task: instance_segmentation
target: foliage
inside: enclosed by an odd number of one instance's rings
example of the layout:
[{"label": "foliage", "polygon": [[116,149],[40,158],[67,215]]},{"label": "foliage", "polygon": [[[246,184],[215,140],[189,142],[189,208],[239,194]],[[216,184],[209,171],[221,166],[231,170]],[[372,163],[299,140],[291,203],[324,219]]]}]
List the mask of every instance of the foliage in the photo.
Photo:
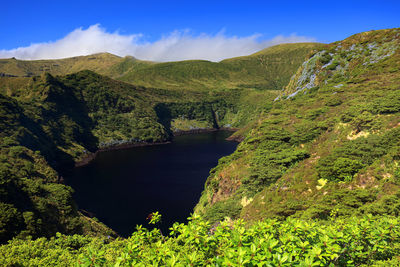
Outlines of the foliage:
[{"label": "foliage", "polygon": [[149,224],[153,224],[153,225],[158,223],[161,222],[161,214],[158,213],[160,212],[154,212],[150,214],[148,220],[149,218]]},{"label": "foliage", "polygon": [[344,181],[349,176],[351,177],[364,167],[372,164],[374,160],[383,156],[389,151],[390,147],[398,143],[400,136],[400,129],[388,130],[384,135],[371,135],[346,142],[344,145],[336,149],[328,156],[320,159],[316,167],[319,175],[322,178],[330,180],[337,180]]},{"label": "foliage", "polygon": [[[259,90],[278,90],[285,86],[293,73],[311,50],[321,45],[316,43],[300,43],[296,44],[284,44],[271,47],[249,56],[240,57],[221,61],[217,63],[203,60],[192,60],[162,63],[141,61],[131,57],[122,58],[108,53],[103,53],[87,56],[53,60],[22,61],[14,59],[0,59],[0,73],[18,77],[40,75],[46,72],[56,75],[64,75],[88,70],[136,85],[144,86],[150,88],[161,88],[180,91],[184,90],[197,91],[201,90],[230,89],[240,88],[245,89],[253,88]],[[10,83],[8,87],[14,87]]]},{"label": "foliage", "polygon": [[[376,208],[379,214],[395,212],[376,195],[387,196],[393,203],[397,203],[398,166],[399,140],[399,72],[392,71],[392,67],[398,65],[400,58],[399,28],[358,34],[341,41],[322,47],[312,52],[290,81],[279,97],[257,119],[234,135],[243,136],[236,152],[219,163],[210,174],[203,193],[195,211],[206,216],[213,222],[209,214],[214,214],[215,218],[220,218],[217,212],[210,212],[215,209],[228,211],[232,213],[223,215],[253,221],[264,218],[281,218],[294,217],[326,219],[333,209],[341,208],[337,215],[341,217],[369,212]],[[361,197],[362,193],[350,196],[355,189],[374,197],[368,198]],[[245,198],[253,200],[242,206],[241,201]],[[335,202],[333,196],[346,195]],[[239,207],[240,213],[230,208],[232,206]],[[375,188],[375,192],[369,192],[370,188]],[[381,54],[376,58],[373,53]],[[322,187],[320,181],[326,181]],[[377,207],[382,204],[382,211]]]},{"label": "foliage", "polygon": [[[0,82],[0,242],[12,241],[0,247],[0,265],[72,265],[76,263],[89,266],[130,265],[232,265],[310,266],[391,264],[398,262],[399,248],[398,220],[389,216],[398,216],[400,212],[400,177],[399,173],[400,149],[400,99],[398,66],[400,61],[399,28],[362,33],[329,45],[302,44],[280,45],[249,56],[226,60],[221,62],[193,61],[162,63],[141,62],[134,59],[100,55],[56,61],[21,62],[14,59],[0,61],[10,74],[31,76],[48,70],[54,74],[71,74],[57,77],[47,74],[37,77],[1,77]],[[242,127],[235,136],[241,143],[233,154],[221,159],[208,178],[201,199],[195,209],[206,221],[196,216],[187,224],[175,224],[169,237],[155,229],[151,231],[141,227],[128,239],[112,240],[113,232],[102,224],[81,215],[72,199],[72,189],[60,183],[64,168],[72,167],[75,161],[104,146],[166,141],[170,139],[173,131],[192,123],[209,127]],[[136,85],[114,80],[87,70],[72,73],[87,68]],[[152,223],[161,218],[156,212]],[[241,218],[252,223],[244,226]],[[63,235],[77,233],[85,236]],[[276,91],[287,85],[283,92]],[[270,218],[262,222],[256,220]]]},{"label": "foliage", "polygon": [[56,238],[21,241],[16,239],[0,247],[0,252],[5,256],[0,259],[1,266],[21,265],[26,266],[44,265],[54,266],[79,264],[85,266],[200,266],[206,265],[227,266],[325,266],[333,265],[348,266],[394,261],[399,252],[400,233],[399,220],[394,217],[378,217],[368,216],[343,220],[339,219],[324,223],[316,221],[305,221],[297,219],[290,219],[285,221],[267,220],[258,222],[247,227],[242,220],[234,221],[226,220],[212,227],[209,223],[194,214],[187,224],[174,224],[168,237],[163,236],[158,229],[149,230],[139,226],[129,239],[112,241],[105,239],[76,236],[66,236],[58,234]]}]

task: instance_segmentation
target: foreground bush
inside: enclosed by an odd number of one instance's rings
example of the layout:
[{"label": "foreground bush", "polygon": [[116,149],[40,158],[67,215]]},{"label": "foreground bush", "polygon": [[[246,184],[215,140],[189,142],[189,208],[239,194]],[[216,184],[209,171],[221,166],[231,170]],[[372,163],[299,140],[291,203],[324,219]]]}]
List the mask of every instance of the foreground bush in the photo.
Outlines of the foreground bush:
[{"label": "foreground bush", "polygon": [[199,217],[193,216],[187,224],[175,224],[171,229],[170,235],[166,236],[158,229],[149,230],[139,226],[130,238],[111,241],[107,239],[59,235],[55,238],[23,241],[16,239],[0,247],[0,265],[5,266],[68,266],[72,265],[95,266],[260,266],[329,266],[344,265],[348,266],[393,263],[399,262],[394,256],[399,254],[400,234],[399,219],[386,217],[368,217],[315,222],[289,219],[285,221],[268,220],[246,227],[243,221],[234,222],[227,220],[214,227]]}]

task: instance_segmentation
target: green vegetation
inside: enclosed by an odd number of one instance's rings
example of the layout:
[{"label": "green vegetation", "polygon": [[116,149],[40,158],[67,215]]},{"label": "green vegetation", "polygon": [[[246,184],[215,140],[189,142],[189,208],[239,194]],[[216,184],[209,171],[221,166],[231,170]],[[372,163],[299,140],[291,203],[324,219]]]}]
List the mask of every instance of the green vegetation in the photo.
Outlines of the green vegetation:
[{"label": "green vegetation", "polygon": [[[109,54],[97,54],[97,55],[58,60],[20,61],[13,59],[1,61],[4,73],[19,76],[28,76],[44,73],[40,76],[26,77],[4,77],[0,78],[1,130],[0,139],[1,173],[1,204],[2,216],[0,222],[2,226],[0,241],[3,242],[16,236],[20,238],[27,237],[53,236],[57,232],[65,234],[112,234],[110,230],[92,220],[81,215],[72,199],[72,189],[60,183],[65,169],[71,168],[75,162],[85,158],[97,149],[110,146],[140,143],[164,142],[171,139],[173,131],[227,127],[240,127],[253,120],[256,114],[260,113],[265,102],[271,101],[277,95],[273,91],[256,88],[227,88],[215,86],[206,90],[187,90],[147,88],[118,81],[87,70],[75,71],[87,68],[112,76],[121,75],[128,70],[145,68],[162,64],[142,62],[129,57],[123,59]],[[301,44],[269,49],[268,58],[281,57],[285,50],[289,56],[302,50],[303,55],[315,45]],[[185,69],[191,62],[172,63]],[[172,70],[167,76],[180,80],[179,76]],[[302,60],[296,56],[298,62],[293,61],[292,68],[296,68]],[[67,75],[54,76],[49,73],[61,74],[75,72]],[[193,67],[202,72],[196,62]],[[221,67],[225,72],[230,70],[226,67]],[[253,106],[247,105],[248,101],[252,102]]]},{"label": "green vegetation", "polygon": [[[264,111],[258,118],[235,135],[243,135],[243,140],[233,154],[220,160],[218,166],[211,171],[201,198],[195,210],[213,223],[226,216],[233,219],[242,218],[246,220],[254,221],[264,218],[284,219],[288,217],[324,219],[333,211],[340,217],[370,213],[389,214],[398,215],[397,210],[384,203],[382,197],[397,204],[398,199],[399,181],[397,177],[400,147],[399,124],[400,113],[399,104],[399,72],[390,71],[400,60],[400,52],[399,29],[362,33],[314,51],[300,68],[281,94],[280,98],[269,106],[265,105]],[[371,63],[371,56],[360,57],[354,51],[358,53],[364,50],[380,51],[381,57],[373,57],[376,62]],[[327,69],[327,65],[335,61],[340,62],[334,69]],[[379,213],[374,211],[380,204]]]},{"label": "green vegetation", "polygon": [[[32,61],[18,60],[14,58],[10,59],[0,59],[0,72],[8,76],[28,77],[37,76],[47,72],[53,75],[61,75],[73,73],[88,69],[101,74],[111,73],[115,71],[110,69],[117,65],[121,65],[123,61],[126,66],[128,61],[130,66],[132,66],[138,61],[133,58],[123,58],[107,53],[102,53],[93,55],[54,60],[36,60]],[[119,70],[122,70],[120,66]]]},{"label": "green vegetation", "polygon": [[[112,241],[106,238],[92,238],[75,235],[71,236],[59,235],[48,240],[44,238],[24,241],[16,240],[0,247],[0,251],[3,256],[0,260],[1,266],[32,266],[43,265],[50,266],[61,265],[70,266],[76,264],[84,266],[242,266],[355,266],[376,264],[389,265],[399,264],[399,259],[392,256],[399,254],[400,231],[398,218],[390,217],[375,218],[371,216],[346,220],[333,220],[325,223],[299,220],[287,220],[282,222],[274,220],[265,220],[246,228],[243,221],[225,221],[213,227],[207,222],[194,215],[187,225],[175,223],[168,236],[164,236],[158,229],[149,230],[139,226],[130,238]],[[159,218],[157,213],[152,222],[156,223]]]},{"label": "green vegetation", "polygon": [[160,63],[141,61],[131,57],[121,58],[107,53],[56,60],[23,61],[14,59],[0,59],[0,73],[22,77],[40,75],[46,72],[56,75],[65,75],[88,69],[100,74],[136,85],[154,88],[174,89],[179,91],[220,89],[253,88],[259,90],[278,90],[283,88],[311,50],[322,45],[314,43],[299,43],[297,44],[287,44],[279,45],[265,49],[253,55],[224,60],[218,63],[206,61],[194,60],[175,62]]},{"label": "green vegetation", "polygon": [[252,55],[224,60],[218,63],[206,61],[186,61],[151,64],[138,68],[132,68],[124,73],[119,79],[124,81],[149,87],[165,88],[177,90],[201,90],[216,89],[253,88],[259,90],[280,90],[287,84],[290,78],[303,61],[305,57],[311,50],[321,46],[320,44],[310,43],[302,44],[287,44],[279,45],[265,49]]},{"label": "green vegetation", "polygon": [[[10,242],[0,246],[1,255],[0,264],[7,266],[64,265],[82,264],[88,266],[176,265],[261,266],[399,265],[400,161],[400,28],[361,33],[330,45],[308,44],[279,45],[249,56],[219,62],[193,61],[162,63],[146,62],[104,54],[57,61],[59,72],[32,77],[1,77],[0,85],[0,243]],[[64,169],[103,146],[165,141],[171,138],[174,131],[223,127],[236,127],[241,129],[232,136],[241,142],[234,153],[219,160],[218,166],[211,170],[193,217],[187,224],[175,224],[170,234],[141,227],[128,239],[115,239],[111,230],[99,223],[80,214],[71,197],[72,189],[59,182]],[[21,62],[11,59],[2,64],[1,72],[23,76],[29,71],[36,75],[42,72],[37,66],[54,61]],[[153,214],[152,223],[160,219],[159,214]]]},{"label": "green vegetation", "polygon": [[316,167],[319,177],[333,181],[336,179],[343,181],[347,179],[351,181],[354,175],[360,171],[363,167],[371,165],[375,159],[380,158],[388,153],[392,149],[396,150],[399,148],[400,132],[400,128],[395,128],[380,135],[376,134],[372,134],[362,138],[358,138],[354,140],[345,141],[341,147],[336,148],[327,156],[318,160]]}]

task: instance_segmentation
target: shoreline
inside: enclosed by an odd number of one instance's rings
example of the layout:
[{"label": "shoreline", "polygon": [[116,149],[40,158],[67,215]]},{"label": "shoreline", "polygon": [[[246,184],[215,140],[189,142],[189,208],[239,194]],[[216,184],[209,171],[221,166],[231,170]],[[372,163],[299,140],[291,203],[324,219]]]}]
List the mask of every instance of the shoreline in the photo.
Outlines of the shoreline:
[{"label": "shoreline", "polygon": [[173,132],[173,137],[185,135],[196,134],[202,133],[206,133],[220,131],[224,131],[235,132],[240,129],[236,128],[226,128],[222,127],[224,128],[204,128],[200,129],[184,130],[180,130]]},{"label": "shoreline", "polygon": [[129,143],[117,145],[109,146],[101,148],[100,148],[95,152],[89,154],[85,156],[80,160],[75,162],[74,168],[75,167],[80,167],[84,166],[88,164],[96,158],[97,154],[107,151],[118,150],[128,149],[134,147],[140,147],[158,145],[168,144],[172,142],[170,141],[166,141],[164,142],[153,142],[133,143]]},{"label": "shoreline", "polygon": [[[173,132],[172,140],[168,141],[160,142],[153,142],[133,143],[129,143],[118,145],[108,146],[100,148],[96,151],[92,153],[88,154],[74,164],[74,168],[83,166],[87,165],[94,160],[99,153],[107,151],[127,149],[135,147],[140,147],[157,145],[161,145],[168,144],[172,142],[174,137],[179,136],[186,135],[203,133],[207,133],[219,131],[227,131],[234,132],[238,130],[237,128],[207,128],[209,129],[204,129],[182,130]],[[234,141],[239,142],[234,138],[229,137],[225,139],[229,141]]]},{"label": "shoreline", "polygon": [[237,136],[235,137],[231,135],[230,137],[226,138],[226,140],[231,141],[237,142],[239,143],[243,141],[244,139],[244,137],[242,136]]}]

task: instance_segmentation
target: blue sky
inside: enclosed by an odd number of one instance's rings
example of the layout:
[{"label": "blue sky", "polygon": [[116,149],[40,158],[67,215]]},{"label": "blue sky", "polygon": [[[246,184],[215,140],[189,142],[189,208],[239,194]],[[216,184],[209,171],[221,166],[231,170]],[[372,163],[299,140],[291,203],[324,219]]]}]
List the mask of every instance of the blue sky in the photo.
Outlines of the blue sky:
[{"label": "blue sky", "polygon": [[[171,37],[171,33],[178,31],[178,40],[190,38],[203,41],[199,36],[208,37],[211,42],[218,36],[234,42],[231,38],[236,37],[235,41],[253,36],[252,42],[263,43],[264,47],[275,43],[267,42],[278,36],[288,37],[293,35],[309,39],[298,38],[301,41],[306,40],[324,42],[331,42],[343,39],[353,34],[367,30],[400,27],[400,1],[339,1],[200,1],[73,1],[32,1],[6,0],[1,3],[2,14],[0,18],[0,48],[5,56],[14,55],[6,52],[19,47],[28,47],[32,44],[54,42],[62,39],[75,30],[81,28],[86,31],[90,26],[98,24],[101,32],[111,34],[117,33],[122,36],[135,36],[131,41],[138,45],[146,43],[147,47],[163,38]],[[16,55],[22,57],[59,57],[64,55],[55,52],[51,55],[31,55],[26,51]],[[126,49],[122,51],[140,53],[136,50]],[[84,51],[76,51],[72,54],[83,53]],[[240,50],[236,45],[231,48]],[[154,53],[152,49],[146,54]],[[253,50],[260,47],[254,45]],[[242,54],[249,51],[241,50]],[[167,48],[163,53],[169,53]],[[140,55],[147,55],[142,51]]]}]

